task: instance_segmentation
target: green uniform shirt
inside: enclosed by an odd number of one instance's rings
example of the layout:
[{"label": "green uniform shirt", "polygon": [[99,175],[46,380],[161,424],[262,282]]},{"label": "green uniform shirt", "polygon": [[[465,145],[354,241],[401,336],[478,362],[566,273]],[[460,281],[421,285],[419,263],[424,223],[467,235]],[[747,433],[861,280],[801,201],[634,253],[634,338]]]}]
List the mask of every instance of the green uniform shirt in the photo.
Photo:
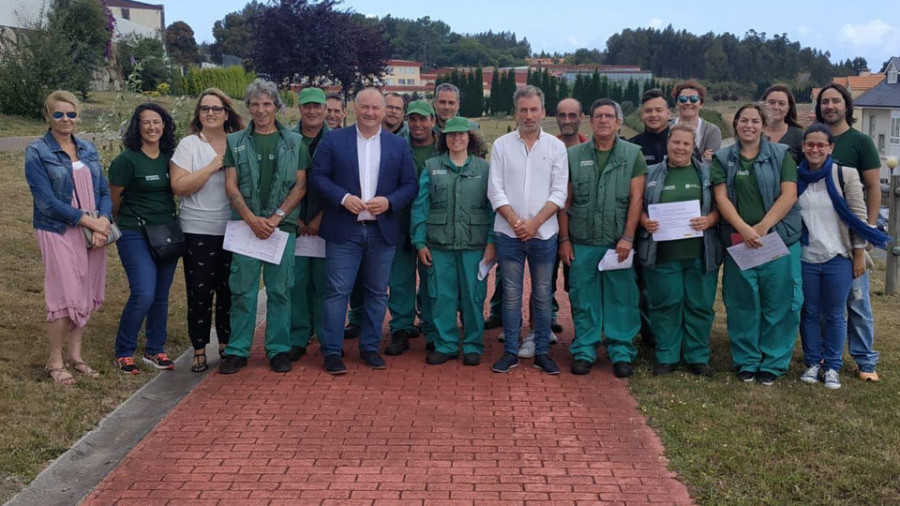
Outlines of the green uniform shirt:
[{"label": "green uniform shirt", "polygon": [[834,149],[832,154],[832,158],[834,162],[844,166],[853,167],[857,169],[861,178],[864,171],[875,169],[880,169],[881,163],[879,154],[872,139],[867,135],[851,127],[849,130],[834,138]]},{"label": "green uniform shirt", "polygon": [[413,157],[418,177],[425,165],[425,162],[434,155],[435,144],[433,144],[421,147],[412,146],[411,148]]},{"label": "green uniform shirt", "polygon": [[[702,190],[699,177],[693,166],[679,167],[677,168],[667,165],[667,174],[660,197],[659,203],[671,203],[702,199]],[[657,263],[690,260],[702,258],[703,252],[703,237],[699,237],[670,241],[658,242]]]},{"label": "green uniform shirt", "polygon": [[[750,226],[758,224],[764,217],[767,211],[760,192],[753,165],[757,157],[749,160],[741,156],[740,161],[741,167],[735,174],[734,182],[736,201],[735,206],[742,220]],[[797,167],[792,157],[786,156],[782,162],[780,182],[797,182]],[[711,167],[711,181],[714,186],[727,182],[726,171],[715,157]]]},{"label": "green uniform shirt", "polygon": [[[594,153],[595,168],[602,171],[608,162],[612,150],[602,151],[595,148]],[[640,177],[638,176],[646,175],[648,170],[648,166],[643,156],[639,156],[635,161],[632,170],[631,178]]]},{"label": "green uniform shirt", "polygon": [[160,153],[156,159],[152,159],[142,152],[126,149],[114,159],[109,168],[109,184],[123,188],[117,223],[121,229],[140,230],[138,215],[142,218],[148,226],[163,225],[175,219],[175,204],[169,178],[169,163],[170,155]]}]

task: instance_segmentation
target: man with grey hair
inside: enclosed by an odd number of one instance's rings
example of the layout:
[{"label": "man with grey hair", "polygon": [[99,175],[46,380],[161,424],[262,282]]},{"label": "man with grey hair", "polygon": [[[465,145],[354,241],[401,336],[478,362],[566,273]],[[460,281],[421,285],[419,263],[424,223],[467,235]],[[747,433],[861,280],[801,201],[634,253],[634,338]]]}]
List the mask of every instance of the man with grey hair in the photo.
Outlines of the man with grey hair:
[{"label": "man with grey hair", "polygon": [[535,349],[534,366],[549,374],[559,374],[559,368],[549,355],[551,312],[550,300],[552,272],[556,258],[558,226],[556,212],[565,204],[568,165],[565,147],[560,140],[542,130],[541,121],[545,115],[543,91],[533,86],[525,86],[514,93],[515,114],[518,128],[494,141],[491,152],[488,197],[497,214],[494,226],[503,296],[502,319],[504,334],[504,354],[492,367],[493,372],[507,372],[518,365],[519,337],[521,329],[524,268],[527,259],[531,276],[531,291]]},{"label": "man with grey hair", "polygon": [[599,271],[598,264],[610,250],[614,251],[619,262],[624,262],[633,251],[634,238],[642,211],[642,202],[647,165],[639,147],[617,137],[622,121],[622,110],[616,102],[603,98],[594,101],[590,109],[590,122],[593,134],[592,141],[568,149],[569,195],[564,209],[559,211],[559,255],[563,263],[570,266],[570,300],[573,314],[575,337],[570,347],[574,360],[571,372],[578,375],[588,374],[597,357],[596,349],[605,334],[608,354],[616,377],[627,377],[633,375],[636,350],[633,340],[640,328],[639,297],[633,268]]},{"label": "man with grey hair", "polygon": [[[450,83],[445,82],[438,85],[435,89],[433,104],[436,114],[435,136],[440,134],[447,120],[458,115],[462,98],[458,87]],[[477,130],[480,128],[478,124],[469,120],[469,126],[470,130]]]},{"label": "man with grey hair", "polygon": [[225,171],[225,190],[232,207],[232,220],[243,220],[260,240],[268,240],[277,229],[287,232],[288,241],[279,264],[271,264],[234,252],[229,283],[232,293],[231,321],[232,333],[220,367],[221,374],[237,373],[247,363],[256,323],[257,298],[261,272],[267,293],[267,323],[265,335],[265,351],[274,372],[287,372],[292,369],[289,357],[291,318],[290,291],[294,281],[294,247],[299,205],[306,192],[306,171],[311,165],[310,155],[300,135],[291,131],[276,120],[276,114],[282,105],[276,84],[257,78],[247,88],[245,101],[252,118],[246,130],[229,134],[223,164]]}]

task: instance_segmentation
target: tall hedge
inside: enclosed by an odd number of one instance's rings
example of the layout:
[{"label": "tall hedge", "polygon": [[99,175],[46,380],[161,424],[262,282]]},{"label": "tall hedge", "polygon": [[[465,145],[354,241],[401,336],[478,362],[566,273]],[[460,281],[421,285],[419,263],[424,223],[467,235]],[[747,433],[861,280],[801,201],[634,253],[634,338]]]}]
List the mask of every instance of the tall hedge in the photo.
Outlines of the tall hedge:
[{"label": "tall hedge", "polygon": [[232,66],[226,68],[206,69],[190,68],[185,76],[179,78],[177,93],[190,96],[196,96],[206,89],[212,87],[218,88],[232,98],[239,100],[243,99],[246,88],[257,76],[252,72],[246,72],[241,66]]}]

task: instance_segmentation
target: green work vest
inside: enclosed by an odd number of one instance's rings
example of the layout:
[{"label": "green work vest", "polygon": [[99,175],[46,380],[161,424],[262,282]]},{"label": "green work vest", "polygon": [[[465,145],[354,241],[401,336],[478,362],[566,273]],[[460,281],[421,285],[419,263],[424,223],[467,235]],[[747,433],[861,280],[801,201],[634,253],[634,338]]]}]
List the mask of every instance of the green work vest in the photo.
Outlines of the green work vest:
[{"label": "green work vest", "polygon": [[[666,156],[661,162],[649,167],[645,182],[645,188],[643,196],[643,207],[646,212],[649,205],[659,203],[668,172]],[[703,238],[703,258],[706,272],[710,272],[718,269],[724,259],[724,252],[720,236],[719,224],[704,231]],[[643,266],[652,267],[656,266],[658,245],[653,239],[651,234],[642,227],[638,228],[635,246],[635,254],[637,259]],[[711,185],[709,167],[692,157],[692,166],[697,173],[701,187],[701,214],[707,215],[714,209],[714,198]]]},{"label": "green work vest", "polygon": [[[759,152],[754,163],[754,172],[766,211],[772,207],[781,193],[781,169],[788,147],[782,144],[774,143],[762,137]],[[734,184],[734,178],[740,167],[740,143],[737,142],[730,146],[722,148],[715,153],[715,157],[726,172],[726,186],[728,197],[733,205],[738,206]],[[800,239],[802,224],[799,206],[796,202],[786,216],[772,228],[778,233],[786,246],[790,246]],[[722,242],[727,245],[731,244],[730,235],[735,232],[734,228],[723,219],[721,225]]]},{"label": "green work vest", "polygon": [[[276,168],[268,203],[261,203],[259,196],[259,181],[260,177],[255,144],[252,137],[254,126],[251,120],[250,125],[244,130],[228,135],[228,143],[238,176],[238,186],[248,208],[257,216],[272,216],[290,192],[296,181],[297,172],[301,157],[301,150],[306,151],[301,135],[294,133],[276,121],[276,126],[280,137],[277,144]],[[283,220],[284,224],[296,225],[301,206],[297,206]],[[232,208],[232,219],[241,220],[240,214]]]},{"label": "green work vest", "polygon": [[482,249],[488,243],[488,237],[493,225],[493,211],[487,196],[487,189],[489,177],[489,163],[484,159],[472,156],[466,166],[457,172],[447,153],[427,160],[424,170],[428,171],[430,180],[430,210],[425,222],[428,246],[437,249],[455,250]]},{"label": "green work vest", "polygon": [[[301,209],[299,215],[300,219],[307,223],[315,217],[318,212],[322,210],[320,199],[318,194],[307,181],[307,191],[300,205]],[[293,130],[293,132],[300,134],[311,158],[315,155],[315,151],[327,132],[331,129],[324,121],[318,135],[313,138],[308,138],[302,135],[302,119]]]},{"label": "green work vest", "polygon": [[606,165],[602,170],[595,167],[595,151],[593,139],[568,149],[568,156],[572,197],[568,212],[569,218],[569,236],[574,243],[596,246],[613,246],[624,233],[628,209],[633,166],[637,158],[642,155],[639,146],[617,138]]}]

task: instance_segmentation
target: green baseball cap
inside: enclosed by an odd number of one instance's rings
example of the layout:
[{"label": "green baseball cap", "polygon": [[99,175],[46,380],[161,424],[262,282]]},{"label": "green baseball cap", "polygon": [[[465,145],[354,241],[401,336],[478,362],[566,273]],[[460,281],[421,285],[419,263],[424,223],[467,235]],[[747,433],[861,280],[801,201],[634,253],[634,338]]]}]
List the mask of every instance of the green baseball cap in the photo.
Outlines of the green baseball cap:
[{"label": "green baseball cap", "polygon": [[442,131],[443,133],[464,132],[469,132],[469,122],[465,117],[456,116],[447,120],[444,127]]},{"label": "green baseball cap", "polygon": [[313,87],[308,87],[303,89],[302,89],[299,95],[299,104],[302,105],[309,103],[326,104],[326,97],[324,92],[322,89]]},{"label": "green baseball cap", "polygon": [[435,111],[432,105],[426,101],[422,100],[417,100],[408,104],[406,116],[413,114],[417,114],[426,117],[435,116]]}]

